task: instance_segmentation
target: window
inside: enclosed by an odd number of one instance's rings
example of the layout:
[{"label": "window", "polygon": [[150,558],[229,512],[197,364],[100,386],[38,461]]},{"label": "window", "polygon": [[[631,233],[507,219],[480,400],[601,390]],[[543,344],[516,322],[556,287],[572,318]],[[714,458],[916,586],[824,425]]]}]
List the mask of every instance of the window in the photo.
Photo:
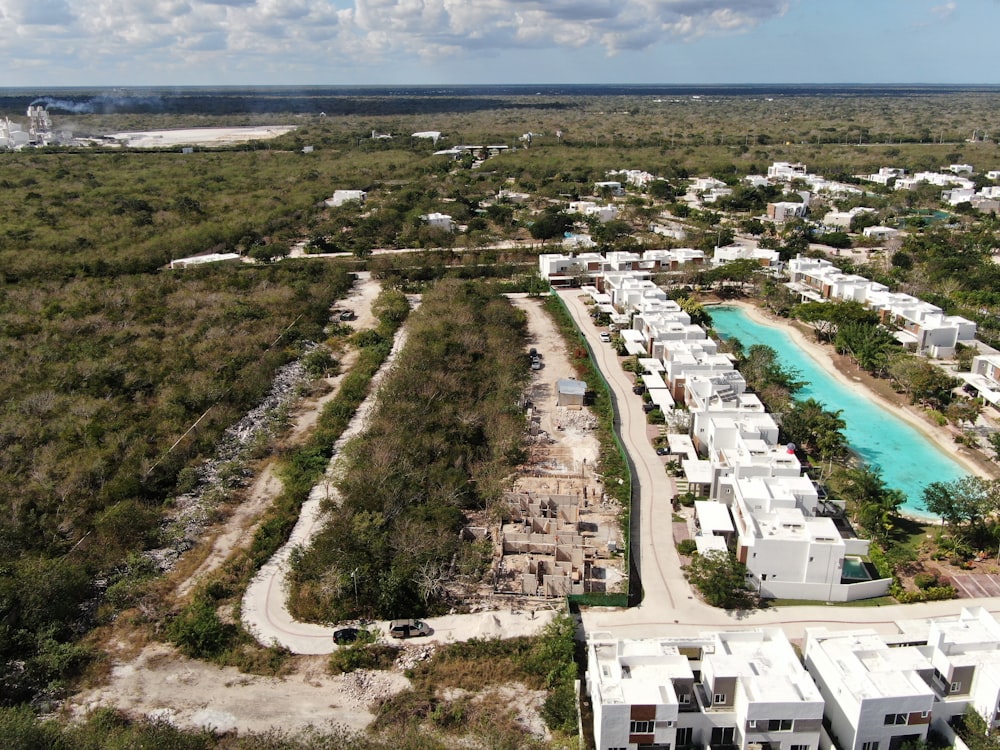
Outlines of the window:
[{"label": "window", "polygon": [[921,718],[928,718],[930,714],[930,711],[921,711]]},{"label": "window", "polygon": [[654,721],[630,721],[630,734],[652,734],[654,730]]},{"label": "window", "polygon": [[907,725],[907,714],[886,714],[884,720],[884,725],[888,726],[891,725]]},{"label": "window", "polygon": [[792,719],[780,719],[778,720],[771,720],[767,722],[767,731],[771,732],[780,731],[792,731]]},{"label": "window", "polygon": [[950,692],[954,693],[958,692],[961,688],[961,683],[957,682],[952,682],[950,685]]},{"label": "window", "polygon": [[690,704],[690,694],[686,693],[678,695],[678,702],[681,704]]},{"label": "window", "polygon": [[810,750],[810,746],[806,744],[792,744],[789,750]]},{"label": "window", "polygon": [[684,746],[692,744],[693,734],[693,727],[683,727],[677,729],[676,736],[676,742],[677,746]]},{"label": "window", "polygon": [[748,720],[747,723],[747,727],[750,728],[756,728],[757,722],[756,720]]},{"label": "window", "polygon": [[726,703],[726,694],[715,694],[713,703]]},{"label": "window", "polygon": [[870,741],[862,744],[862,750],[878,750],[879,745],[879,741]]}]

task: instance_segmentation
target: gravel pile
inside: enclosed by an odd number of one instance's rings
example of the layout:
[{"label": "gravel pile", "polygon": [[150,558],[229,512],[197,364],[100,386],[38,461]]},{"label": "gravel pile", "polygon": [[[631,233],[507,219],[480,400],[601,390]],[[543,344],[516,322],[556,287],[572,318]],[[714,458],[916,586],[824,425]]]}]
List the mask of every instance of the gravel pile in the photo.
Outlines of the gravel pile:
[{"label": "gravel pile", "polygon": [[403,671],[413,668],[419,663],[428,659],[434,654],[435,648],[433,645],[425,645],[421,646],[406,646],[401,649],[400,653],[395,662],[395,667]]},{"label": "gravel pile", "polygon": [[598,423],[596,418],[593,414],[586,410],[576,409],[571,409],[564,407],[557,407],[556,413],[554,418],[555,422],[564,429],[569,429],[583,431],[590,431],[596,429]]},{"label": "gravel pile", "polygon": [[345,696],[350,703],[359,708],[367,708],[394,695],[397,691],[390,676],[386,672],[369,670],[357,670],[343,676],[343,685]]}]

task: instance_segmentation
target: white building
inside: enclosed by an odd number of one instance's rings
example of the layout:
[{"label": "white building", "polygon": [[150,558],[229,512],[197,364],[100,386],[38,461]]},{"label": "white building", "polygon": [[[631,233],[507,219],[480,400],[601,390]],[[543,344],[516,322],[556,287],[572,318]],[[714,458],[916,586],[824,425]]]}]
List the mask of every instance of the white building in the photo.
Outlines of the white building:
[{"label": "white building", "polygon": [[625,191],[620,181],[600,181],[594,184],[594,195],[600,195],[606,192],[612,196],[621,196],[625,195]]},{"label": "white building", "polygon": [[914,646],[891,647],[873,630],[864,630],[831,632],[824,628],[808,628],[806,632],[805,655],[806,668],[814,679],[826,703],[825,713],[832,739],[841,750],[898,750],[905,743],[926,740],[936,694],[929,683],[933,676],[934,668],[927,656]]},{"label": "white building", "polygon": [[865,227],[862,232],[863,236],[878,241],[885,241],[890,239],[899,235],[899,230],[889,227],[878,225],[880,226],[873,226]]},{"label": "white building", "polygon": [[575,201],[569,203],[569,211],[573,213],[579,213],[586,217],[596,217],[602,224],[612,220],[618,216],[618,211],[617,207],[611,204],[601,206],[591,201]]},{"label": "white building", "polygon": [[449,215],[437,212],[433,212],[419,217],[430,226],[444,230],[449,232],[454,231],[455,226],[452,217]]},{"label": "white building", "polygon": [[[928,655],[934,669],[931,685],[936,690],[937,700],[933,712],[935,718],[947,719],[961,715],[969,705],[982,717],[991,731],[1000,728],[1000,625],[990,612],[981,607],[962,608],[958,616],[927,619],[926,644],[921,650]],[[905,636],[912,637],[914,630],[908,628],[902,623],[898,623]]]},{"label": "white building", "polygon": [[717,266],[741,260],[753,260],[764,267],[772,267],[780,264],[780,254],[778,250],[765,248],[754,245],[732,244],[726,246],[714,248],[713,264]]},{"label": "white building", "polygon": [[832,211],[827,213],[823,219],[823,224],[828,226],[849,229],[855,216],[866,213],[876,213],[876,209],[864,207],[855,207],[847,211]]},{"label": "white building", "polygon": [[806,165],[801,163],[775,162],[767,169],[767,177],[772,180],[783,181],[790,181],[797,178],[802,178],[806,176],[807,172]]},{"label": "white building", "polygon": [[779,201],[781,202],[767,203],[766,212],[768,218],[776,222],[783,222],[793,218],[801,218],[805,216],[808,208],[807,204],[787,201]]},{"label": "white building", "polygon": [[363,204],[366,198],[366,192],[362,190],[335,190],[332,197],[324,201],[328,207],[337,207],[351,201]]},{"label": "white building", "polygon": [[621,641],[594,635],[588,643],[587,688],[593,704],[595,745],[598,750],[653,748],[699,748],[728,745],[744,750],[768,748],[772,750],[818,750],[824,704],[818,690],[800,664],[790,644],[778,628],[746,631],[709,633],[702,636]]},{"label": "white building", "polygon": [[966,379],[967,383],[973,387],[979,395],[996,408],[1000,408],[1000,354],[985,354],[975,356],[972,361],[971,374]]},{"label": "white building", "polygon": [[867,175],[863,178],[870,182],[884,185],[888,185],[890,181],[894,180],[898,178],[904,177],[906,173],[905,169],[888,167],[881,167],[876,174]]}]

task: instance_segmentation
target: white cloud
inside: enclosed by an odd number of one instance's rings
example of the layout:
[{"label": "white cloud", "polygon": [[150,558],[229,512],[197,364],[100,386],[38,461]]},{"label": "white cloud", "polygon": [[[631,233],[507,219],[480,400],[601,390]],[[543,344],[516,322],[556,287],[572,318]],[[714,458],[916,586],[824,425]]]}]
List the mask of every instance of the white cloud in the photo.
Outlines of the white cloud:
[{"label": "white cloud", "polygon": [[932,14],[940,21],[946,20],[954,15],[957,9],[957,2],[948,2],[939,6],[935,6],[930,9]]},{"label": "white cloud", "polygon": [[[271,69],[310,61],[317,67],[348,64],[356,67],[407,57],[440,58],[487,50],[599,47],[608,55],[719,33],[739,33],[785,13],[790,0],[357,0],[339,9],[333,0],[90,0],[0,0],[0,55],[26,62],[56,54],[71,68],[96,69],[110,65],[159,65],[166,69],[185,66],[193,53],[203,62],[218,58],[218,64],[251,66],[253,60],[266,61]],[[245,55],[243,61],[221,59],[226,55]]]}]

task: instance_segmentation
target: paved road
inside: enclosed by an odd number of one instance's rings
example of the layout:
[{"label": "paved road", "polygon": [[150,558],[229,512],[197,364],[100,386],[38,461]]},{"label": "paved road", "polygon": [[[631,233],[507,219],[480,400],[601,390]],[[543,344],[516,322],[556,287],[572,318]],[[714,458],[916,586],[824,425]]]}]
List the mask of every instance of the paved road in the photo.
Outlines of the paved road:
[{"label": "paved road", "polygon": [[645,415],[641,408],[641,399],[632,393],[633,375],[622,370],[618,356],[609,344],[602,343],[578,289],[558,292],[593,351],[595,362],[611,386],[621,422],[621,435],[638,479],[638,499],[632,512],[639,514],[639,539],[632,542],[643,590],[641,605],[628,609],[586,608],[582,616],[584,631],[589,635],[601,631],[619,637],[633,638],[692,633],[711,628],[729,629],[774,625],[783,627],[790,639],[802,639],[805,628],[824,625],[833,628],[872,627],[882,632],[896,633],[892,623],[898,620],[936,617],[958,613],[962,607],[979,605],[995,613],[1000,612],[1000,598],[965,599],[919,604],[872,607],[848,607],[822,604],[814,606],[784,607],[746,612],[729,612],[708,606],[694,596],[680,568],[680,560],[672,539],[670,498],[676,493],[673,481],[666,473],[647,436]]}]

